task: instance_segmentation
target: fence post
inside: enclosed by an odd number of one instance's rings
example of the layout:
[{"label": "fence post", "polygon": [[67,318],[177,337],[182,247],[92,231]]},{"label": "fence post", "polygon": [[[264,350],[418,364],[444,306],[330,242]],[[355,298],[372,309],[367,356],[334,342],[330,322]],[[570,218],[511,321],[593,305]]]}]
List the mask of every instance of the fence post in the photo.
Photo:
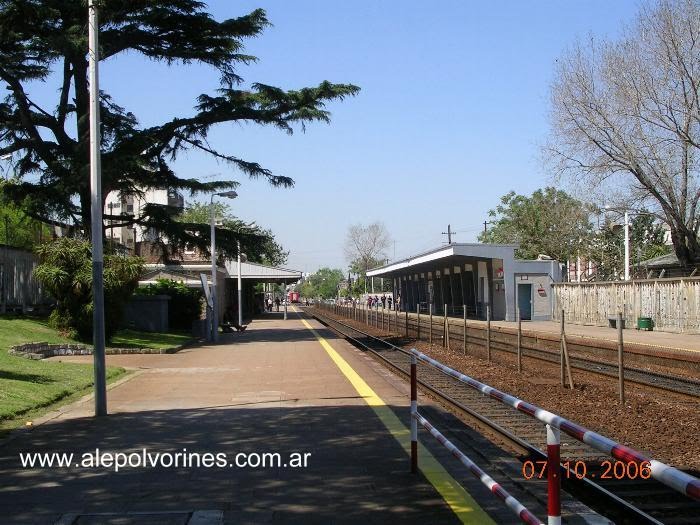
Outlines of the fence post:
[{"label": "fence post", "polygon": [[547,424],[547,471],[548,493],[548,525],[557,525],[561,524],[561,508],[560,491],[561,487],[560,470],[560,430]]},{"label": "fence post", "polygon": [[624,367],[624,346],[622,324],[623,320],[623,316],[621,312],[618,312],[617,317],[618,347],[618,362],[619,384],[619,400],[622,405],[625,401],[625,390]]},{"label": "fence post", "polygon": [[398,334],[399,330],[398,319],[398,310],[395,305],[394,308],[395,326],[396,333]]},{"label": "fence post", "polygon": [[409,314],[408,309],[409,308],[405,307],[405,337],[409,338],[408,337],[409,333],[408,316]]},{"label": "fence post", "polygon": [[416,338],[419,342],[420,340],[420,304],[417,304],[416,308],[417,310],[417,325]]},{"label": "fence post", "polygon": [[443,347],[449,349],[448,331],[447,320],[447,305],[445,302],[444,306],[443,317]]},{"label": "fence post", "polygon": [[486,346],[487,360],[490,364],[491,360],[491,309],[490,304],[487,303],[486,307],[487,315],[487,323]]},{"label": "fence post", "polygon": [[411,472],[415,474],[418,470],[418,452],[417,421],[416,417],[417,413],[417,360],[416,356],[412,354],[411,357],[411,405],[410,409],[411,413],[411,422],[410,426],[411,442]]},{"label": "fence post", "polygon": [[433,337],[433,307],[432,303],[430,303],[429,308],[429,343],[432,349]]},{"label": "fence post", "polygon": [[522,333],[522,328],[521,317],[519,307],[516,307],[517,327],[517,364],[518,372],[521,373],[522,371],[522,347],[521,343]]},{"label": "fence post", "polygon": [[466,305],[463,305],[463,354],[466,355],[467,351],[467,320]]},{"label": "fence post", "polygon": [[565,375],[564,352],[565,324],[565,313],[563,309],[561,310],[560,327],[560,382],[561,386],[565,386]]}]

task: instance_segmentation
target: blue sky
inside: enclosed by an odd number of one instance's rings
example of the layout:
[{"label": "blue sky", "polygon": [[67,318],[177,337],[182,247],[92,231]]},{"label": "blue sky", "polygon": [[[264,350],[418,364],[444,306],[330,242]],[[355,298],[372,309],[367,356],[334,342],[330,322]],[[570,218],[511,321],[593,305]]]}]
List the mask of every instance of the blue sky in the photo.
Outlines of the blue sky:
[{"label": "blue sky", "polygon": [[[181,177],[232,178],[243,182],[232,210],[241,217],[273,230],[281,243],[291,251],[287,267],[311,272],[322,266],[347,267],[342,248],[349,224],[383,221],[395,242],[386,255],[397,258],[440,245],[448,223],[457,231],[456,242],[474,241],[490,208],[509,190],[527,194],[551,181],[539,162],[539,145],[547,135],[548,90],[556,58],[579,37],[614,37],[625,22],[632,22],[638,2],[589,0],[584,2],[532,1],[487,2],[349,1],[296,0],[254,1],[211,0],[208,7],[217,19],[235,17],[262,6],[274,26],[247,44],[247,52],[259,56],[259,63],[238,70],[247,83],[255,81],[294,89],[327,80],[360,85],[360,96],[330,106],[334,116],[331,125],[314,124],[291,137],[279,131],[242,124],[220,126],[210,137],[214,145],[242,158],[255,161],[296,181],[294,189],[274,189],[262,181],[253,181],[198,153],[182,157],[174,167]],[[164,66],[131,54],[101,64],[101,87],[148,125],[191,112],[196,95],[216,89],[218,74],[202,66]]]}]

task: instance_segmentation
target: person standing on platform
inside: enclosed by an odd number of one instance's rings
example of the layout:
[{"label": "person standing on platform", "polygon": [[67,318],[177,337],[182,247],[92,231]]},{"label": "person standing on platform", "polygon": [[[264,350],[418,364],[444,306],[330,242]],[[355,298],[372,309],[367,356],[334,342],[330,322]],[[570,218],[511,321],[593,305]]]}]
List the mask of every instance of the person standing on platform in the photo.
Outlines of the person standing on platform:
[{"label": "person standing on platform", "polygon": [[279,297],[276,297],[275,299],[276,311],[279,312],[280,310],[280,301]]}]

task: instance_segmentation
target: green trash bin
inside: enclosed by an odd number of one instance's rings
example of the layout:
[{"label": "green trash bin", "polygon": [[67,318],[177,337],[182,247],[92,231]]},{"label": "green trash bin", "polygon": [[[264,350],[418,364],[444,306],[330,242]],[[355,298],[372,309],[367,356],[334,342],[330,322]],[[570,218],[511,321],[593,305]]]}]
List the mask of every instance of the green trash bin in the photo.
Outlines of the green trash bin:
[{"label": "green trash bin", "polygon": [[653,331],[654,326],[654,322],[652,318],[648,317],[639,317],[637,321],[637,328],[638,330],[642,330]]}]

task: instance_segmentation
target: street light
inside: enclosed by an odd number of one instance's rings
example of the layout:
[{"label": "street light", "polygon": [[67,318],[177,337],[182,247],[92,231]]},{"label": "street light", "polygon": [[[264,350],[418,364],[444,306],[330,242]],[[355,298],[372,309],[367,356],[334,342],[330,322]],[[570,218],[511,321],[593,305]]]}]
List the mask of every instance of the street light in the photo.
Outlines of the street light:
[{"label": "street light", "polygon": [[217,298],[216,291],[217,282],[216,265],[215,226],[215,210],[213,205],[215,196],[230,198],[228,199],[234,199],[239,195],[234,191],[229,191],[212,194],[210,201],[211,225],[211,281],[212,279],[211,290],[212,314],[211,339],[215,344],[218,340],[218,313],[216,301]]},{"label": "street light", "polygon": [[[0,294],[2,294],[0,305],[0,313],[6,313],[7,303],[8,287],[8,264],[9,258],[8,254],[9,236],[9,218],[6,212],[4,215],[4,228],[5,232],[4,241],[4,246],[2,272],[0,275]],[[0,156],[0,160],[6,161],[11,159],[12,155],[8,153]],[[6,184],[9,175],[9,165],[5,173],[5,180]]]},{"label": "street light", "polygon": [[[624,281],[630,281],[630,271],[629,273],[630,263],[630,223],[629,219],[630,215],[649,215],[656,216],[656,213],[642,212],[631,212],[625,208],[624,215],[624,222],[623,226],[624,230]],[[603,209],[607,211],[614,210],[609,206],[605,206]]]},{"label": "street light", "polygon": [[95,0],[88,0],[88,10],[89,94],[90,181],[91,201],[91,226],[93,293],[93,358],[94,364],[95,416],[107,416],[105,347],[105,325],[103,272],[104,268],[103,249],[103,212],[101,154],[99,88],[98,83],[99,75],[98,14]]}]

